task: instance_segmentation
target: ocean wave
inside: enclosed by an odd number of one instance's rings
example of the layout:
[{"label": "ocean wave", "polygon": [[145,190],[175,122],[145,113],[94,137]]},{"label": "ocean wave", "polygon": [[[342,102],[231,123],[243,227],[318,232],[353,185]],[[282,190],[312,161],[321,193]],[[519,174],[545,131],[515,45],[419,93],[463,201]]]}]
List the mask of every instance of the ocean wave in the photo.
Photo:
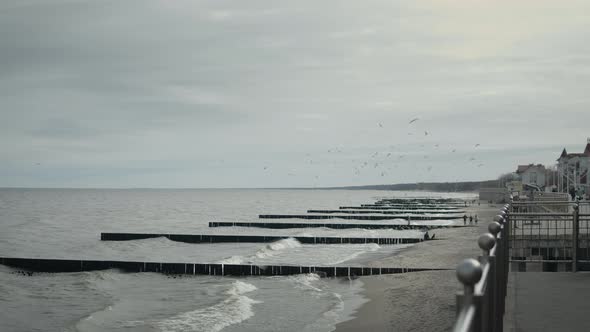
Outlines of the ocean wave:
[{"label": "ocean wave", "polygon": [[165,320],[160,321],[155,325],[162,331],[210,331],[214,332],[219,331],[228,326],[240,323],[254,315],[253,305],[263,302],[254,300],[244,295],[257,289],[254,285],[239,281],[235,281],[226,293],[229,297],[222,302],[213,306],[184,313]]},{"label": "ocean wave", "polygon": [[233,264],[237,265],[244,264],[245,260],[246,259],[242,256],[232,256],[225,258],[217,262],[219,264],[229,264],[229,265]]},{"label": "ocean wave", "polygon": [[344,310],[344,301],[339,293],[332,293],[334,299],[334,303],[331,309],[325,312],[324,312],[323,316],[334,324],[334,323],[338,322],[341,318],[342,313]]},{"label": "ocean wave", "polygon": [[302,246],[300,242],[293,238],[287,238],[271,243],[267,245],[256,253],[256,257],[260,258],[264,258],[272,256],[276,254],[276,252],[288,249],[297,248]]},{"label": "ocean wave", "polygon": [[381,246],[375,243],[372,243],[368,244],[362,245],[363,250],[361,250],[354,252],[347,256],[343,257],[342,258],[331,262],[331,265],[339,264],[356,258],[359,256],[368,252],[373,252],[378,251],[381,247]]},{"label": "ocean wave", "polygon": [[261,259],[271,257],[282,251],[289,249],[298,248],[302,247],[300,242],[293,238],[287,238],[269,244],[257,251],[254,255],[246,257],[242,256],[233,256],[227,257],[217,262],[219,264],[252,264],[256,258]]},{"label": "ocean wave", "polygon": [[295,283],[296,287],[304,289],[310,289],[317,292],[321,292],[324,291],[320,288],[315,286],[314,284],[318,282],[321,278],[318,274],[310,273],[308,274],[302,274],[289,277],[291,281]]}]

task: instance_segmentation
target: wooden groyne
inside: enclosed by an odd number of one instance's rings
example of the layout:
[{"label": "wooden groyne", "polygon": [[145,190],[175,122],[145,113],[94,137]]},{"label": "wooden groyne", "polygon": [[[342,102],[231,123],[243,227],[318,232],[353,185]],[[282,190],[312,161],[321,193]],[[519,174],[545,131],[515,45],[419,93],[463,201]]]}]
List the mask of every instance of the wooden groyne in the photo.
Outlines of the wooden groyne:
[{"label": "wooden groyne", "polygon": [[421,210],[411,210],[389,209],[340,209],[338,210],[307,210],[307,213],[313,213],[334,214],[338,213],[347,214],[388,214],[394,215],[405,214],[415,215],[430,214],[458,214],[463,213],[466,211],[450,210],[433,210],[429,211]]},{"label": "wooden groyne", "polygon": [[361,207],[392,207],[410,209],[431,210],[453,210],[461,208],[459,207],[455,207],[435,205],[414,205],[408,206],[408,205],[386,204],[361,204]]},{"label": "wooden groyne", "polygon": [[378,238],[356,237],[323,237],[279,236],[238,235],[208,235],[172,234],[131,233],[101,233],[101,241],[125,241],[164,237],[174,241],[189,243],[265,243],[278,241],[283,239],[292,238],[303,244],[360,244],[375,243],[381,245],[410,244],[421,242],[425,240],[421,238]]},{"label": "wooden groyne", "polygon": [[274,229],[305,228],[317,228],[346,229],[358,228],[359,229],[382,229],[405,230],[416,230],[444,228],[451,228],[470,227],[472,226],[450,225],[418,225],[396,224],[390,224],[384,223],[380,224],[360,223],[317,223],[309,222],[297,223],[275,222],[209,222],[209,227],[252,227]]},{"label": "wooden groyne", "polygon": [[442,207],[432,208],[416,207],[394,206],[375,205],[371,205],[351,206],[342,206],[338,208],[342,210],[348,209],[361,210],[400,210],[400,209],[413,211],[414,210],[439,210],[437,211],[443,210],[457,213],[464,212],[464,210],[460,210],[457,208],[440,208]]},{"label": "wooden groyne", "polygon": [[376,203],[400,204],[409,204],[432,205],[438,205],[445,204],[443,205],[459,204],[463,204],[463,200],[442,198],[436,199],[438,198],[388,198],[386,199],[382,199],[377,201]]},{"label": "wooden groyne", "polygon": [[184,263],[169,263],[125,261],[81,260],[51,259],[25,258],[17,258],[1,257],[0,263],[7,266],[33,271],[54,273],[92,271],[111,269],[117,269],[132,273],[145,272],[152,272],[170,274],[229,276],[279,276],[300,274],[315,273],[323,277],[345,277],[371,275],[394,274],[424,271],[443,270],[445,269],[411,268],[371,267],[324,266],[271,265],[267,266],[235,264]]},{"label": "wooden groyne", "polygon": [[409,220],[407,219],[416,220],[452,220],[462,218],[458,215],[445,215],[439,216],[417,215],[399,214],[393,215],[335,215],[331,214],[321,215],[306,214],[294,215],[270,214],[263,215],[259,215],[259,219],[297,219],[316,220],[333,219],[356,220],[385,220],[400,219]]}]

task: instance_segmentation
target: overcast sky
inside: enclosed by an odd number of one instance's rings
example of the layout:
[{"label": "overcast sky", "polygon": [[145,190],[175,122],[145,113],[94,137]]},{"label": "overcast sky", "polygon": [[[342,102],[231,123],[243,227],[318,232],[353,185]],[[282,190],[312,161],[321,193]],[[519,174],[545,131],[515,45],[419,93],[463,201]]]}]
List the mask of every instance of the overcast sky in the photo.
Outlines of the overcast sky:
[{"label": "overcast sky", "polygon": [[582,152],[590,132],[590,1],[478,1],[474,0],[434,1],[298,1],[40,0],[1,0],[0,9],[0,186],[51,187],[253,187],[326,186],[493,179],[523,163],[553,163],[565,145],[570,152]]}]

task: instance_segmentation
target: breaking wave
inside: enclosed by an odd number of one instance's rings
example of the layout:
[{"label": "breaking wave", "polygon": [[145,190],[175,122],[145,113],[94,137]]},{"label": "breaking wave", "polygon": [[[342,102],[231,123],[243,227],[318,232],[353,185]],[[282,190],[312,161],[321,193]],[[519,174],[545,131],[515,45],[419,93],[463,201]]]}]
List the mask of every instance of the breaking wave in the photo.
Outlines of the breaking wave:
[{"label": "breaking wave", "polygon": [[228,326],[240,323],[254,315],[253,304],[263,303],[255,300],[243,295],[257,290],[256,286],[240,281],[235,281],[226,293],[229,297],[222,302],[213,306],[184,313],[159,322],[155,325],[162,331],[219,331]]}]

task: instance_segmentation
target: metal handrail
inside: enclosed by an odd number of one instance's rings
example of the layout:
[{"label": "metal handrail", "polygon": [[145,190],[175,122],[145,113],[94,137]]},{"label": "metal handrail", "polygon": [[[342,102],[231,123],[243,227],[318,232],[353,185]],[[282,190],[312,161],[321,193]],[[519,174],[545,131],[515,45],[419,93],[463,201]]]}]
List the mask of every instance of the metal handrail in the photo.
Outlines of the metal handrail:
[{"label": "metal handrail", "polygon": [[453,331],[456,332],[503,331],[503,320],[509,263],[508,250],[508,242],[510,230],[508,226],[510,205],[506,204],[488,227],[489,232],[481,235],[478,240],[478,244],[484,253],[476,259],[467,259],[460,263],[456,270],[458,279],[464,285],[464,291],[457,294],[457,316]]}]

